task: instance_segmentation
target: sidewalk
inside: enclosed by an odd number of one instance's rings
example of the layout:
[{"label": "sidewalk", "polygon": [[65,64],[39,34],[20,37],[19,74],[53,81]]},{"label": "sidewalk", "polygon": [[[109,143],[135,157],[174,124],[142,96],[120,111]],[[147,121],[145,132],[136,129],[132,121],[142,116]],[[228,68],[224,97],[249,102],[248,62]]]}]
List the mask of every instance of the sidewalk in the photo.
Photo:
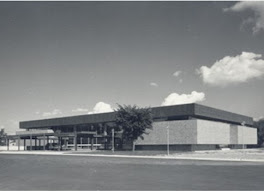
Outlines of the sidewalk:
[{"label": "sidewalk", "polygon": [[154,155],[146,154],[142,153],[138,154],[128,151],[121,152],[119,151],[113,153],[110,151],[75,151],[77,152],[71,151],[60,151],[62,152],[56,151],[1,151],[0,154],[15,154],[38,155],[53,155],[74,156],[105,157],[129,158],[154,159],[168,159],[173,160],[171,159],[186,160],[195,160],[218,161],[223,161],[246,162],[259,162],[264,163],[264,149],[246,149],[244,150],[240,150],[220,151],[222,150],[216,151],[207,151],[185,152],[173,153],[169,155],[163,154],[158,154]]}]

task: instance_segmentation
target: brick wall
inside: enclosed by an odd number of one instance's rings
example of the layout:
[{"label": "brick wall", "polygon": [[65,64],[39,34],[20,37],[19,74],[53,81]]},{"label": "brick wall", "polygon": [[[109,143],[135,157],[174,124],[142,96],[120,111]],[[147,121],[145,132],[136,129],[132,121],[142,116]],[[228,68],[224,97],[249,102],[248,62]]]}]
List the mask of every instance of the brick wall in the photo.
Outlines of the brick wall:
[{"label": "brick wall", "polygon": [[196,120],[181,120],[179,121],[175,121],[155,122],[153,124],[153,130],[148,130],[149,134],[148,135],[144,135],[144,140],[138,139],[136,143],[137,144],[143,145],[156,144],[167,144],[167,126],[169,126],[169,140],[170,144],[196,144],[197,140],[196,141],[197,135]]},{"label": "brick wall", "polygon": [[[144,135],[144,141],[139,138],[136,142],[136,145],[167,145],[167,128],[169,125],[169,143],[172,144],[192,145],[195,144],[203,145],[208,144],[208,145],[229,144],[235,145],[236,144],[257,144],[257,133],[256,129],[248,127],[244,127],[236,125],[232,125],[225,123],[205,120],[195,119],[190,120],[166,121],[153,123],[153,130],[148,130],[149,135]],[[244,138],[242,138],[242,134],[244,134]]]}]

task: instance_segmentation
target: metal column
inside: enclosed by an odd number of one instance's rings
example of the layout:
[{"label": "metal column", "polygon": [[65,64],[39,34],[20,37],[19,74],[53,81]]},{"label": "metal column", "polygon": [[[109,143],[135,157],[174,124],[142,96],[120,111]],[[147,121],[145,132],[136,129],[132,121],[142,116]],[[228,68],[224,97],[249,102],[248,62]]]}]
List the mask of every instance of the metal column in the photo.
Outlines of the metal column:
[{"label": "metal column", "polygon": [[18,138],[18,151],[20,151],[20,135]]},{"label": "metal column", "polygon": [[35,146],[34,144],[35,148],[34,150],[37,150],[37,137],[35,137]]},{"label": "metal column", "polygon": [[45,146],[46,144],[45,141],[46,143],[45,139],[45,135],[44,133],[43,140],[43,150],[45,150]]},{"label": "metal column", "polygon": [[91,150],[93,150],[93,144],[94,140],[92,136],[91,141]]},{"label": "metal column", "polygon": [[112,130],[112,151],[113,153],[115,148],[114,147],[115,144],[114,141],[114,127]]},{"label": "metal column", "polygon": [[77,130],[75,126],[74,128],[74,143],[75,151],[77,151]]},{"label": "metal column", "polygon": [[68,138],[66,139],[65,140],[65,147],[67,151],[68,149],[68,140],[70,138]]},{"label": "metal column", "polygon": [[24,137],[24,150],[26,150],[26,139]]},{"label": "metal column", "polygon": [[59,149],[61,152],[62,148],[62,137],[60,135],[59,140]]},{"label": "metal column", "polygon": [[6,138],[7,149],[9,152],[9,138]]},{"label": "metal column", "polygon": [[32,132],[30,135],[30,151],[32,151]]},{"label": "metal column", "polygon": [[47,136],[47,150],[49,150],[49,136]]}]

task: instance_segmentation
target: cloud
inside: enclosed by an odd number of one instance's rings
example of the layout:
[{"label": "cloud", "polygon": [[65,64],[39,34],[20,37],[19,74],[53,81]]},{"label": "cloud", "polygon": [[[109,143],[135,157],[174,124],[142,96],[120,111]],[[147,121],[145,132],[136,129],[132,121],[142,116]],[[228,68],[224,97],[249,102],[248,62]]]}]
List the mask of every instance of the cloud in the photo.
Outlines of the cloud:
[{"label": "cloud", "polygon": [[8,121],[7,119],[4,123],[3,121],[3,125],[1,125],[0,129],[4,128],[5,132],[8,134],[15,134],[16,131],[19,130],[19,122],[18,120],[10,119]]},{"label": "cloud", "polygon": [[57,109],[52,110],[54,111],[49,112],[45,112],[41,115],[44,117],[57,115],[62,114],[61,110]]},{"label": "cloud", "polygon": [[264,31],[264,2],[258,1],[242,1],[244,2],[239,2],[229,8],[225,8],[224,11],[227,12],[227,11],[240,12],[247,10],[251,10],[254,11],[254,18],[251,17],[247,19],[247,20],[243,22],[244,24],[253,23],[253,29],[252,27],[253,34],[255,34],[261,31]]},{"label": "cloud", "polygon": [[255,118],[252,119],[255,121],[257,121],[264,120],[264,117],[262,116]]},{"label": "cloud", "polygon": [[102,102],[98,102],[93,109],[93,110],[92,112],[88,112],[88,114],[90,114],[101,113],[110,112],[114,111],[111,106],[112,105]]},{"label": "cloud", "polygon": [[191,103],[200,102],[205,100],[205,94],[202,92],[200,92],[192,91],[191,94],[182,94],[172,93],[164,99],[163,103],[160,105],[165,106],[171,105],[184,104]]},{"label": "cloud", "polygon": [[173,73],[173,76],[177,77],[183,72],[181,71],[177,71]]},{"label": "cloud", "polygon": [[88,112],[88,109],[84,108],[76,108],[78,109],[73,109],[72,112]]},{"label": "cloud", "polygon": [[183,81],[183,79],[179,79],[179,83],[182,83]]},{"label": "cloud", "polygon": [[154,82],[152,82],[151,81],[150,86],[157,87],[158,87],[158,84]]},{"label": "cloud", "polygon": [[211,67],[203,66],[198,70],[197,69],[198,74],[202,77],[204,83],[214,86],[222,86],[222,87],[233,84],[243,83],[255,78],[259,78],[264,75],[264,60],[260,59],[262,55],[260,54],[256,54],[248,52],[242,52],[241,55],[233,56],[227,56],[218,61],[215,62]]}]

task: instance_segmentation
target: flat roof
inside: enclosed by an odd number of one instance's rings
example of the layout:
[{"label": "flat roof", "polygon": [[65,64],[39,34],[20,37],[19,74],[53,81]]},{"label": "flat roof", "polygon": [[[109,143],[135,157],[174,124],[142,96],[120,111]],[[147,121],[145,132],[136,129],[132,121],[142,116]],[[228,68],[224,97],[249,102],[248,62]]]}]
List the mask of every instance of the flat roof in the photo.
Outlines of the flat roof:
[{"label": "flat roof", "polygon": [[[190,104],[186,104],[167,106],[155,107],[151,107],[153,119],[155,121],[180,120],[194,118],[203,119],[228,123],[239,125],[244,122],[248,126],[253,126],[253,118],[251,117],[234,113],[194,103]],[[20,129],[30,129],[47,128],[69,126],[76,126],[86,124],[94,124],[111,122],[115,122],[115,112],[110,112],[108,113],[90,114],[74,116],[46,119],[27,121],[23,121],[19,123]]]}]

